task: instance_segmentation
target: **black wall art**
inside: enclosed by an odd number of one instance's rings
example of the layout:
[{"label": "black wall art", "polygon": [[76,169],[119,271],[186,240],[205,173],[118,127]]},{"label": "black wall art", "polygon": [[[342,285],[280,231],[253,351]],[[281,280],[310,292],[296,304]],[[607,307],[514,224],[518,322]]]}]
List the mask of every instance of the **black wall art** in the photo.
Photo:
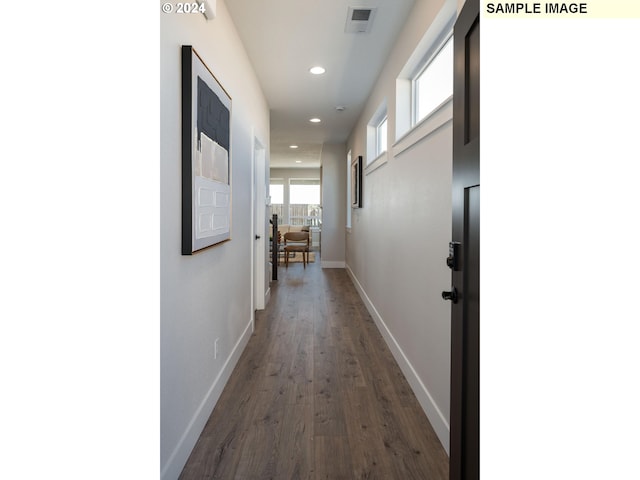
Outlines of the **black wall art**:
[{"label": "black wall art", "polygon": [[352,161],[351,170],[351,204],[352,208],[362,208],[362,201],[363,197],[362,192],[363,168],[363,156],[359,156],[354,160]]}]

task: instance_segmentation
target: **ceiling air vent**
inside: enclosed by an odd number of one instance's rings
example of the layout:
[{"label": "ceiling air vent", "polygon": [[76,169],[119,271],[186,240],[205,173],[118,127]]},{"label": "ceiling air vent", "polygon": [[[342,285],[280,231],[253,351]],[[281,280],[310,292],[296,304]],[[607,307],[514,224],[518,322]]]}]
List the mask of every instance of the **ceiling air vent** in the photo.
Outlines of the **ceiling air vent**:
[{"label": "ceiling air vent", "polygon": [[376,12],[376,8],[353,7],[349,7],[348,12],[345,29],[345,33],[370,33],[374,17]]}]

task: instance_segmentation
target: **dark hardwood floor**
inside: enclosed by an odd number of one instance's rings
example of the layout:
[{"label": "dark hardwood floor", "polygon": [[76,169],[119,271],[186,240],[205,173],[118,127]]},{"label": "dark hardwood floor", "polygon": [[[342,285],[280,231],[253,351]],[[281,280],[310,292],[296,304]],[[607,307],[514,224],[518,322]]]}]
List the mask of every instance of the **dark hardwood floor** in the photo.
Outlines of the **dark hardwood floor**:
[{"label": "dark hardwood floor", "polygon": [[344,269],[321,269],[318,258],[305,269],[298,263],[278,270],[279,281],[272,283],[272,297],[267,309],[257,313],[255,330],[196,445],[181,475],[180,479],[355,479],[444,480],[448,478],[448,458],[398,366]]}]

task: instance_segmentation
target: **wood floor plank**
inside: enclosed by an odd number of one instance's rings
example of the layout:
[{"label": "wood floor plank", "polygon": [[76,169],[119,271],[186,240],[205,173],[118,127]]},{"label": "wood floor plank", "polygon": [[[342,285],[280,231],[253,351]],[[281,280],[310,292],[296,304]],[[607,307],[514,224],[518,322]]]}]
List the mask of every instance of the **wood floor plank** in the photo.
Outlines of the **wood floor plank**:
[{"label": "wood floor plank", "polygon": [[448,476],[448,458],[402,373],[344,269],[321,269],[319,259],[304,270],[300,263],[279,270],[279,281],[272,283],[271,301],[265,310],[257,313],[255,330],[182,472],[181,479],[237,479],[241,480],[264,479],[414,479],[445,480]]},{"label": "wood floor plank", "polygon": [[346,416],[346,424],[352,461],[353,479],[388,479],[393,478],[391,468],[381,432],[383,421],[375,398],[371,397],[369,389],[365,387],[357,387],[348,390],[347,397],[349,408],[354,414]]},{"label": "wood floor plank", "polygon": [[351,463],[351,458],[348,439],[346,436],[314,436],[315,470],[315,480],[353,480],[353,469]]},{"label": "wood floor plank", "polygon": [[314,355],[314,410],[315,416],[314,431],[316,435],[329,436],[341,436],[346,435],[344,417],[345,411],[336,357],[335,347],[321,347],[316,348]]},{"label": "wood floor plank", "polygon": [[277,446],[278,452],[276,478],[289,479],[315,479],[314,462],[314,454],[313,405],[308,403],[287,406],[287,411],[282,424]]}]

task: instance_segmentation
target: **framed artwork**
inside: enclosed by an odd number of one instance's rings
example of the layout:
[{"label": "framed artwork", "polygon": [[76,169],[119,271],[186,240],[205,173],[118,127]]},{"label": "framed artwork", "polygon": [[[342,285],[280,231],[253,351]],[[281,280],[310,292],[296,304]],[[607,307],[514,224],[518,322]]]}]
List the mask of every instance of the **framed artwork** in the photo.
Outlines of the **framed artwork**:
[{"label": "framed artwork", "polygon": [[362,190],[363,168],[363,156],[359,156],[352,162],[351,169],[351,204],[352,208],[362,208]]},{"label": "framed artwork", "polygon": [[182,46],[182,255],[190,255],[200,250],[230,239],[231,225],[231,134],[230,130],[231,108],[231,98],[204,63],[192,46]]}]

